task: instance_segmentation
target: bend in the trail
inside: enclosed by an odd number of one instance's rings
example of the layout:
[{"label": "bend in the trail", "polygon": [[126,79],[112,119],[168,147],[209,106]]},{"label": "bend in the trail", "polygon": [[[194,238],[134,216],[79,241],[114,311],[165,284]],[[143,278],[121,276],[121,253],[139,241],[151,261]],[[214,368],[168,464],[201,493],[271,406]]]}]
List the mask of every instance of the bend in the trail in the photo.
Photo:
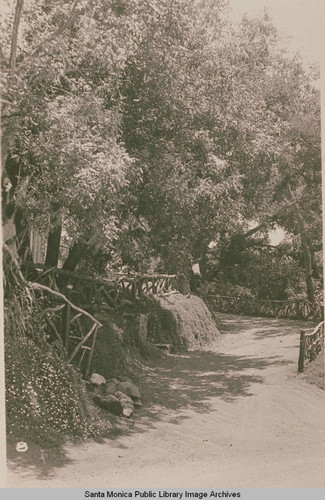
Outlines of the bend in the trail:
[{"label": "bend in the trail", "polygon": [[145,403],[123,435],[100,443],[88,443],[82,446],[68,448],[61,467],[45,458],[40,467],[12,470],[9,474],[9,485],[34,486],[181,487],[294,487],[325,486],[322,468],[324,453],[324,391],[305,383],[297,374],[300,329],[311,327],[309,323],[299,321],[245,317],[219,313],[220,324],[225,334],[206,350],[166,356],[156,368],[145,370],[141,387]]}]

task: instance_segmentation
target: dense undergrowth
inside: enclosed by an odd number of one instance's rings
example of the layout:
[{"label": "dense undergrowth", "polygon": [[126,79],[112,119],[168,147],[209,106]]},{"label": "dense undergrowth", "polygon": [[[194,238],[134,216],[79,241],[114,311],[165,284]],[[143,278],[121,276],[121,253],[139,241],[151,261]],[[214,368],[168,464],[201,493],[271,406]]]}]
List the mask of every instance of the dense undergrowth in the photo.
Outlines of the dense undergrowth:
[{"label": "dense undergrowth", "polygon": [[[177,335],[177,328],[171,313],[161,308],[153,298],[145,297],[133,303],[124,304],[123,308],[116,311],[93,313],[102,322],[103,327],[99,329],[93,361],[93,370],[103,375],[106,379],[120,377],[128,377],[138,381],[143,363],[152,364],[161,357],[161,353],[151,344],[157,342],[169,342],[180,348],[180,340]],[[141,325],[141,315],[144,322]],[[141,337],[142,332],[146,340]]]},{"label": "dense undergrowth", "polygon": [[75,367],[68,365],[62,343],[51,339],[44,315],[39,314],[42,306],[35,291],[28,286],[21,273],[18,264],[9,252],[5,252],[4,281],[4,289],[5,373],[6,421],[8,444],[24,441],[45,447],[59,446],[68,438],[82,438],[98,435],[100,427],[100,423],[92,411],[92,405],[82,381],[81,374]]},{"label": "dense undergrowth", "polygon": [[109,315],[105,314],[100,318],[103,324],[103,326],[98,333],[92,366],[92,371],[99,373],[107,379],[116,378],[125,379],[129,378],[138,383],[142,370],[144,364],[152,364],[161,354],[155,348],[140,344],[133,339],[130,325],[124,325],[129,329],[123,329],[123,316],[118,318],[114,315]]},{"label": "dense undergrowth", "polygon": [[[5,365],[6,387],[6,421],[8,442],[9,446],[21,441],[44,448],[60,447],[65,441],[70,439],[100,438],[114,432],[114,417],[94,407],[91,394],[87,390],[80,371],[66,362],[66,356],[62,343],[51,340],[46,323],[39,314],[38,300],[32,291],[13,272],[6,283],[5,314]],[[133,318],[149,311],[153,301],[145,299],[135,305],[130,305],[118,312],[97,312],[96,316],[104,324],[99,332],[92,370],[100,373],[108,379],[114,377],[128,377],[138,381],[144,363],[153,362],[162,355],[158,350],[141,342],[137,334]],[[14,275],[15,285],[11,283]]]},{"label": "dense undergrowth", "polygon": [[31,441],[40,445],[60,445],[66,436],[80,438],[97,435],[96,424],[93,420],[81,379],[81,375],[58,356],[52,348],[39,348],[34,341],[25,337],[14,340],[8,337],[5,344],[7,433],[9,441]]},{"label": "dense undergrowth", "polygon": [[[42,321],[36,322],[32,310],[30,316],[16,317],[16,328],[13,334],[13,315],[7,312],[13,307],[6,300],[6,307],[7,317],[10,316],[10,324],[5,324],[5,361],[6,403],[6,421],[8,444],[24,441],[45,447],[59,446],[68,438],[78,439],[98,435],[101,423],[93,415],[91,402],[85,389],[80,372],[74,367],[67,364],[62,347],[58,342],[49,343],[47,333]],[[23,295],[24,291],[20,290],[19,295]]]},{"label": "dense undergrowth", "polygon": [[[51,334],[44,315],[44,307],[50,307],[24,279],[16,263],[8,258],[5,281],[5,362],[6,384],[6,418],[8,443],[14,444],[22,440],[45,448],[62,445],[66,439],[100,438],[114,431],[113,419],[110,414],[104,414],[96,408],[79,369],[67,363],[66,354],[62,342]],[[126,303],[117,311],[99,310],[92,312],[103,325],[99,330],[91,369],[107,378],[129,378],[138,383],[145,365],[154,363],[164,354],[152,345],[160,342],[171,344],[175,350],[190,348],[197,342],[213,340],[218,332],[206,307],[200,299],[193,297],[189,300],[180,293],[162,301],[155,298],[144,297],[134,303]]]},{"label": "dense undergrowth", "polygon": [[177,351],[203,347],[218,337],[219,333],[209,311],[201,299],[194,296],[188,298],[181,294],[174,294],[164,298],[146,296],[132,304],[126,304],[119,311],[99,314],[93,313],[103,323],[103,327],[99,329],[93,363],[93,369],[107,378],[120,377],[129,377],[136,381],[141,371],[142,363],[152,364],[161,356],[161,352],[155,348],[153,344],[169,344],[173,350]]}]

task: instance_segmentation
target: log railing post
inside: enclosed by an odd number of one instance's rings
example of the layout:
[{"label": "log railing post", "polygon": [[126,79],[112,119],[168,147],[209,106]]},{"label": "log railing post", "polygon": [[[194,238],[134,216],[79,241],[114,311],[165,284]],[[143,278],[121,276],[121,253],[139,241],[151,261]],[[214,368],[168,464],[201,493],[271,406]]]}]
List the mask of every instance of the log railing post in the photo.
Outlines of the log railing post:
[{"label": "log railing post", "polygon": [[137,289],[136,284],[134,281],[132,284],[131,293],[132,301],[135,302],[137,297],[136,291]]},{"label": "log railing post", "polygon": [[301,330],[300,335],[300,346],[298,364],[298,372],[301,373],[304,371],[305,353],[305,336],[306,332],[305,330]]},{"label": "log railing post", "polygon": [[70,324],[71,314],[71,308],[69,304],[66,304],[65,308],[63,310],[63,342],[67,353],[68,355],[69,343]]},{"label": "log railing post", "polygon": [[96,341],[97,334],[98,330],[98,326],[97,325],[94,331],[91,345],[91,349],[88,355],[87,363],[85,371],[85,378],[88,379],[90,371],[92,359],[94,352]]},{"label": "log railing post", "polygon": [[140,297],[144,296],[143,295],[142,284],[143,286],[143,281],[142,279],[138,279],[137,281],[138,295]]}]

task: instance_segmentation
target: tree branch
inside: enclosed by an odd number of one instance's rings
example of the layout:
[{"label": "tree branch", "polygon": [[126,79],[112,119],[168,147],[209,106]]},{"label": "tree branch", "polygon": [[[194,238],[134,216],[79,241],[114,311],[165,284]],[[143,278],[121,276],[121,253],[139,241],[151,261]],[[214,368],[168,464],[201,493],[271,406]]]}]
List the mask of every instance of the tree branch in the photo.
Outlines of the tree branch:
[{"label": "tree branch", "polygon": [[59,292],[55,291],[48,287],[44,285],[38,283],[32,282],[27,282],[30,288],[42,290],[46,291],[52,295],[59,297],[62,300],[69,305],[73,309],[81,313],[91,319],[96,325],[101,326],[102,326],[102,324],[88,312],[78,307],[68,300],[66,296]]},{"label": "tree branch", "polygon": [[70,13],[67,20],[54,32],[46,38],[41,42],[39,44],[33,51],[32,53],[27,56],[21,65],[21,67],[22,67],[41,52],[44,47],[44,46],[48,44],[62,33],[66,28],[70,26],[75,16],[74,16],[78,2],[78,0],[74,0]]},{"label": "tree branch", "polygon": [[15,12],[15,16],[14,20],[12,36],[10,56],[9,62],[9,66],[10,76],[13,76],[15,72],[16,66],[17,43],[18,37],[18,33],[20,21],[24,0],[17,0]]}]

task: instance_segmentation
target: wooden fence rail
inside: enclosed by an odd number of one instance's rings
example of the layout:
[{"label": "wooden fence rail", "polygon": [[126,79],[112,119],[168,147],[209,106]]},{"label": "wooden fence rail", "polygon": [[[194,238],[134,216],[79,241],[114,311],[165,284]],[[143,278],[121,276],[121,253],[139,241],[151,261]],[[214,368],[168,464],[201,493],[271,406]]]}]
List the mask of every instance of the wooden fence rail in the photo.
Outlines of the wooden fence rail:
[{"label": "wooden fence rail", "polygon": [[35,271],[39,272],[37,278],[32,279],[56,291],[62,291],[72,302],[82,306],[85,310],[96,308],[103,306],[109,309],[115,309],[126,303],[131,303],[145,294],[150,294],[157,295],[179,289],[182,275],[174,275],[158,274],[154,275],[146,274],[129,277],[130,276],[121,276],[114,280],[88,277],[76,272],[71,272],[54,267],[50,268],[41,264],[25,263],[27,276],[31,271],[35,276]]},{"label": "wooden fence rail", "polygon": [[37,291],[39,295],[38,300],[40,307],[39,317],[44,316],[46,321],[49,325],[52,336],[61,343],[62,343],[65,349],[68,363],[72,362],[77,365],[86,378],[89,376],[93,354],[95,347],[97,331],[103,325],[88,312],[75,305],[63,294],[40,283],[32,282],[28,282],[29,287]]},{"label": "wooden fence rail", "polygon": [[321,350],[324,343],[324,321],[317,325],[313,331],[309,333],[305,330],[301,330],[300,337],[300,346],[298,362],[298,372],[304,372],[306,362],[314,360],[317,356]]},{"label": "wooden fence rail", "polygon": [[293,299],[284,301],[270,300],[259,300],[252,298],[234,297],[214,295],[206,295],[205,300],[217,311],[242,313],[259,316],[280,317],[293,318],[311,320],[318,320],[323,319],[323,308],[318,304],[312,304],[306,299]]},{"label": "wooden fence rail", "polygon": [[[92,358],[95,346],[97,331],[102,326],[100,322],[87,311],[71,302],[63,293],[42,283],[27,280],[23,273],[20,265],[8,246],[3,244],[4,255],[6,259],[6,273],[4,283],[7,293],[10,287],[17,286],[24,291],[24,295],[28,298],[29,313],[37,320],[41,320],[42,328],[44,328],[50,342],[58,342],[63,350],[65,350],[67,362],[76,364],[84,374],[86,378],[89,376]],[[51,276],[51,272],[46,269],[46,277]],[[51,280],[49,284],[56,285]],[[36,271],[34,267],[33,272],[34,276]],[[13,334],[16,335],[15,329]]]}]

